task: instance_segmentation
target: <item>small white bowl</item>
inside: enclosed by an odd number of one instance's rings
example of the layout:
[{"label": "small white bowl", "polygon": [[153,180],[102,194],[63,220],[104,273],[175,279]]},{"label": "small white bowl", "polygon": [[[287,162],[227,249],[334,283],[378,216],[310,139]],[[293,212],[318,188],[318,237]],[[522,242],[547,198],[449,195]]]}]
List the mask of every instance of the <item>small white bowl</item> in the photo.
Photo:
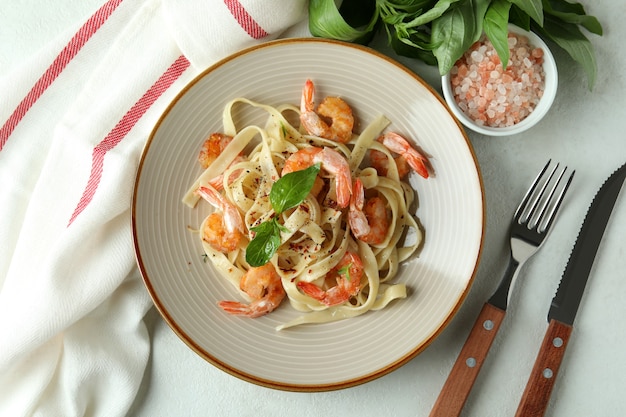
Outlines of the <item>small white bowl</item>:
[{"label": "small white bowl", "polygon": [[518,123],[512,126],[502,127],[492,127],[479,125],[461,110],[454,99],[449,72],[442,77],[442,88],[444,97],[451,111],[462,124],[473,131],[490,136],[505,136],[517,134],[527,130],[531,127],[535,125],[543,118],[550,108],[556,95],[558,80],[558,75],[555,60],[549,48],[541,38],[532,32],[526,31],[514,25],[509,25],[509,31],[516,34],[526,36],[532,46],[542,48],[544,53],[543,60],[543,67],[545,74],[545,87],[543,95],[532,113]]}]

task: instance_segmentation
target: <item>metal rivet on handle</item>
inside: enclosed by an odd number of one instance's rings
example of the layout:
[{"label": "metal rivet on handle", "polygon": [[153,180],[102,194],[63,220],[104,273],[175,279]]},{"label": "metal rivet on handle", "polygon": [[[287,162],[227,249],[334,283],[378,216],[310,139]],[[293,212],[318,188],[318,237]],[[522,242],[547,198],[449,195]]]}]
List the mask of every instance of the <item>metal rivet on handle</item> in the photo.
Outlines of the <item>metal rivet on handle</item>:
[{"label": "metal rivet on handle", "polygon": [[474,368],[472,367],[476,366],[476,359],[472,357],[469,357],[466,361],[466,365],[471,368]]},{"label": "metal rivet on handle", "polygon": [[484,329],[488,330],[489,331],[493,329],[494,328],[494,324],[493,321],[489,320],[485,320],[483,324]]},{"label": "metal rivet on handle", "polygon": [[551,369],[547,368],[545,370],[544,368],[543,374],[542,372],[544,378],[548,379],[552,378],[553,375],[553,371]]},{"label": "metal rivet on handle", "polygon": [[563,346],[563,340],[559,337],[555,337],[553,340],[553,346],[558,348]]}]

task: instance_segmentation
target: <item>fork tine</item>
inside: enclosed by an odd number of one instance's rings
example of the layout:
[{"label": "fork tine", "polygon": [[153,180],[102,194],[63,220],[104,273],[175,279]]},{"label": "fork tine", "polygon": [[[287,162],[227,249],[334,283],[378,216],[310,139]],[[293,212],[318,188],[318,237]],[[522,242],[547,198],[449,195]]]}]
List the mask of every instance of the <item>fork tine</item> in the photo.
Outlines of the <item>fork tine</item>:
[{"label": "fork tine", "polygon": [[[536,226],[538,221],[539,217],[537,213],[541,213],[546,204],[546,200],[544,196],[548,186],[552,180],[556,171],[559,167],[559,163],[557,163],[548,176],[548,178],[541,182],[542,184],[541,189],[537,193],[533,194],[531,202],[525,216],[522,221],[528,223],[529,228]],[[545,202],[543,206],[539,206],[541,201]]]},{"label": "fork tine", "polygon": [[[544,181],[540,191],[534,195],[531,207],[524,218],[520,223],[525,223],[529,229],[535,229],[537,233],[543,233],[549,228],[565,194],[573,178],[574,173],[573,171],[567,182],[562,187],[561,182],[567,170],[566,166],[558,173],[557,178],[552,181],[559,166],[558,162],[546,180]],[[556,198],[554,197],[559,190],[561,190]],[[549,184],[552,184],[550,189],[548,190]]]},{"label": "fork tine", "polygon": [[534,180],[531,186],[526,193],[523,198],[516,210],[513,217],[519,222],[519,218],[520,219],[531,197],[540,183],[543,176],[551,162],[551,160],[549,160]]},{"label": "fork tine", "polygon": [[535,229],[537,233],[542,233],[550,227],[567,190],[574,176],[574,172],[571,173],[565,185],[562,185],[563,178],[568,168],[564,167],[555,177],[560,164],[558,162],[550,171],[549,168],[552,161],[549,160],[537,176],[518,207],[514,215],[514,220],[519,224],[524,224],[530,229]]},{"label": "fork tine", "polygon": [[[543,212],[537,225],[538,232],[542,233],[550,228],[558,210],[570,185],[573,179],[575,172],[575,170],[572,171],[567,180],[567,181],[556,198],[556,199],[553,198],[555,193],[567,168],[566,166],[561,173],[550,195],[549,200],[550,204],[552,207],[549,212],[547,216],[543,217]],[[548,206],[546,203],[546,210]]]}]

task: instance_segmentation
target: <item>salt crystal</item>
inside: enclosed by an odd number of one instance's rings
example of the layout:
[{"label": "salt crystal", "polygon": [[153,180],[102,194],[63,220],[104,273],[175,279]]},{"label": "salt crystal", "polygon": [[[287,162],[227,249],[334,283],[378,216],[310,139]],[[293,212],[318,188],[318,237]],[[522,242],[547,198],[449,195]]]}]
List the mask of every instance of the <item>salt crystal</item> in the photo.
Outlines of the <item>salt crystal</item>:
[{"label": "salt crystal", "polygon": [[517,37],[513,36],[510,37],[509,36],[507,40],[509,48],[510,49],[512,49],[517,43]]},{"label": "salt crystal", "polygon": [[474,62],[478,62],[479,63],[483,61],[484,57],[481,53],[477,51],[473,51],[471,54],[471,57]]}]

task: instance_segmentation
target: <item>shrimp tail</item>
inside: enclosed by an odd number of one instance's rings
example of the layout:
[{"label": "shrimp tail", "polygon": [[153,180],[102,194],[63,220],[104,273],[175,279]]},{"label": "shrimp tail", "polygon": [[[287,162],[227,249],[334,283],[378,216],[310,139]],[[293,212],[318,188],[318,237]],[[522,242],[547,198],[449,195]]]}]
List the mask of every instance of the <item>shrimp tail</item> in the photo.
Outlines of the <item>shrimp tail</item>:
[{"label": "shrimp tail", "polygon": [[233,315],[251,318],[255,318],[260,317],[269,313],[276,309],[282,298],[281,296],[277,303],[271,302],[265,299],[256,300],[248,305],[237,301],[221,301],[217,304],[226,312]]},{"label": "shrimp tail", "polygon": [[301,113],[313,112],[314,108],[314,86],[313,82],[309,79],[307,79],[303,88],[301,100],[301,105],[300,107]]},{"label": "shrimp tail", "polygon": [[307,282],[299,282],[296,286],[307,295],[316,300],[329,307],[342,304],[348,300],[352,294],[351,294],[344,288],[345,284],[338,282],[337,286],[333,287],[326,291],[323,290],[314,284]]},{"label": "shrimp tail", "polygon": [[427,159],[414,149],[411,148],[404,156],[407,162],[412,169],[417,173],[424,178],[429,178],[429,173],[426,164],[428,162]]},{"label": "shrimp tail", "polygon": [[380,142],[391,151],[401,155],[405,158],[410,167],[417,173],[424,178],[428,178],[429,174],[427,166],[429,160],[410,145],[408,141],[399,134],[392,132],[388,132],[379,137],[378,140]]},{"label": "shrimp tail", "polygon": [[212,179],[209,181],[209,185],[210,185],[218,191],[224,190],[223,189],[223,182],[224,176],[225,175],[221,174],[216,177]]},{"label": "shrimp tail", "polygon": [[324,291],[316,285],[309,282],[302,281],[297,283],[297,287],[302,290],[305,294],[319,301],[323,300],[325,296],[325,291]]},{"label": "shrimp tail", "polygon": [[314,162],[322,162],[325,169],[331,172],[335,175],[337,199],[337,202],[341,208],[349,207],[352,191],[352,182],[350,169],[346,160],[336,151],[330,148],[325,147],[322,151],[315,155]]},{"label": "shrimp tail", "polygon": [[200,186],[196,191],[197,194],[212,205],[213,207],[218,208],[222,208],[223,202],[222,197],[212,184],[209,186]]},{"label": "shrimp tail", "polygon": [[311,111],[312,112],[307,112],[301,113],[300,119],[302,124],[307,132],[311,135],[321,137],[325,137],[330,136],[331,132],[330,128],[325,124],[315,112]]},{"label": "shrimp tail", "polygon": [[263,310],[259,309],[255,309],[253,305],[247,305],[240,302],[232,301],[220,301],[218,304],[224,311],[232,315],[254,318],[267,314],[268,311]]},{"label": "shrimp tail", "polygon": [[361,236],[364,236],[370,233],[370,227],[365,214],[363,211],[364,203],[364,188],[361,180],[357,178],[354,183],[352,198],[350,204],[350,208],[348,216],[349,222],[351,229],[357,238]]}]

